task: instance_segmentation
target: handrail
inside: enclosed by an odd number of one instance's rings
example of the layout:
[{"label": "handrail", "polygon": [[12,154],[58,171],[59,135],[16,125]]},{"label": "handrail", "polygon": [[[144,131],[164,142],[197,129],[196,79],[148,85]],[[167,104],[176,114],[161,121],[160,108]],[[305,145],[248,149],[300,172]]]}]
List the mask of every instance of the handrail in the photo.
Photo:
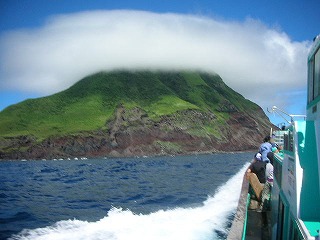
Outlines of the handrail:
[{"label": "handrail", "polygon": [[[295,117],[303,117],[305,120],[306,116],[306,115],[290,114],[289,114],[283,110],[275,106],[273,106],[270,111],[268,107],[267,110],[270,113],[276,113],[282,118],[290,125],[292,124],[294,120],[292,119]],[[290,121],[286,118],[283,116],[285,115],[289,117],[290,117]]]},{"label": "handrail", "polygon": [[246,211],[244,224],[243,227],[243,229],[242,240],[245,240],[246,236],[246,232],[248,219],[248,211],[247,212],[250,202],[250,199],[251,197],[249,192],[247,195],[246,209],[247,209]]},{"label": "handrail", "polygon": [[242,239],[245,232],[245,228],[247,219],[246,220],[247,212],[247,201],[248,197],[249,183],[246,177],[246,174],[244,174],[241,190],[237,209],[231,228],[228,235],[227,240],[237,240]]}]

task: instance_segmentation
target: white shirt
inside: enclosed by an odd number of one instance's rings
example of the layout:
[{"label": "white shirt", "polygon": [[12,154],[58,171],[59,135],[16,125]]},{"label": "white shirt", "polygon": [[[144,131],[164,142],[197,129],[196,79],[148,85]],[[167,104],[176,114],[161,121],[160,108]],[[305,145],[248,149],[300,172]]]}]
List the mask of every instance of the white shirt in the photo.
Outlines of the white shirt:
[{"label": "white shirt", "polygon": [[265,171],[266,176],[266,180],[273,186],[273,165],[271,163],[267,163],[266,166],[266,173]]}]

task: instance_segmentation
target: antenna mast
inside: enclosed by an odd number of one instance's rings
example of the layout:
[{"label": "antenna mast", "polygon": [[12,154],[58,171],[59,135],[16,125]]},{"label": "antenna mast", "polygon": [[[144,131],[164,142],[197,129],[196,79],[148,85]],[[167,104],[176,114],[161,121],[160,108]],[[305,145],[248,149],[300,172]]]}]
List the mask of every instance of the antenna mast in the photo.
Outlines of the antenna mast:
[{"label": "antenna mast", "polygon": [[[299,115],[289,114],[283,110],[275,106],[273,106],[270,111],[268,107],[267,110],[270,113],[275,113],[277,114],[282,118],[289,124],[291,125],[292,124],[294,120],[293,118],[296,117],[303,117],[305,120],[306,116],[307,115]],[[290,121],[284,116],[285,115],[290,118]]]}]

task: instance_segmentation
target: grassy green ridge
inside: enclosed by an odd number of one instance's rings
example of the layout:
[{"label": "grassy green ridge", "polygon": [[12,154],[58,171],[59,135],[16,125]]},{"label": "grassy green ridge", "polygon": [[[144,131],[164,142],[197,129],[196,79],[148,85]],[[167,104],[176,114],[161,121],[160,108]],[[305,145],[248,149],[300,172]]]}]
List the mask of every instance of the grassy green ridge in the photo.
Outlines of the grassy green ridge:
[{"label": "grassy green ridge", "polygon": [[163,115],[168,115],[181,110],[194,109],[213,112],[218,116],[225,118],[229,114],[217,112],[217,108],[222,102],[227,101],[234,105],[240,111],[259,108],[257,105],[247,100],[224,84],[222,80],[218,75],[196,72],[160,72],[138,71],[134,72],[122,71],[114,71],[112,72],[101,72],[84,78],[68,89],[59,93],[46,97],[27,100],[9,107],[0,112],[0,136],[33,135],[40,139],[53,135],[63,135],[106,128],[106,124],[114,115],[116,109],[121,103],[127,108],[139,107],[146,111],[149,117],[156,119]]}]

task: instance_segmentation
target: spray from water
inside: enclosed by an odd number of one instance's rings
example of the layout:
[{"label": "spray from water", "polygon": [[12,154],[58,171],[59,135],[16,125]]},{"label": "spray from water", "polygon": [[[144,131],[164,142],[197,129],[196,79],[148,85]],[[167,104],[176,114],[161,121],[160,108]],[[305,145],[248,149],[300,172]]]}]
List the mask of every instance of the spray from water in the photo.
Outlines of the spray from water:
[{"label": "spray from water", "polygon": [[218,189],[214,195],[209,197],[201,206],[193,208],[177,208],[169,210],[162,210],[148,214],[135,214],[129,210],[124,210],[120,208],[113,208],[108,212],[107,216],[96,222],[91,222],[75,220],[60,221],[52,226],[30,230],[24,230],[17,235],[15,235],[10,239],[29,240],[55,240],[84,239],[88,240],[92,239],[129,240],[133,239],[148,240],[152,239],[155,240],[174,240],[178,239],[193,240],[220,239],[227,235],[226,225],[230,216],[235,211],[240,193],[241,183],[245,170],[248,166],[247,162],[240,171]]}]

